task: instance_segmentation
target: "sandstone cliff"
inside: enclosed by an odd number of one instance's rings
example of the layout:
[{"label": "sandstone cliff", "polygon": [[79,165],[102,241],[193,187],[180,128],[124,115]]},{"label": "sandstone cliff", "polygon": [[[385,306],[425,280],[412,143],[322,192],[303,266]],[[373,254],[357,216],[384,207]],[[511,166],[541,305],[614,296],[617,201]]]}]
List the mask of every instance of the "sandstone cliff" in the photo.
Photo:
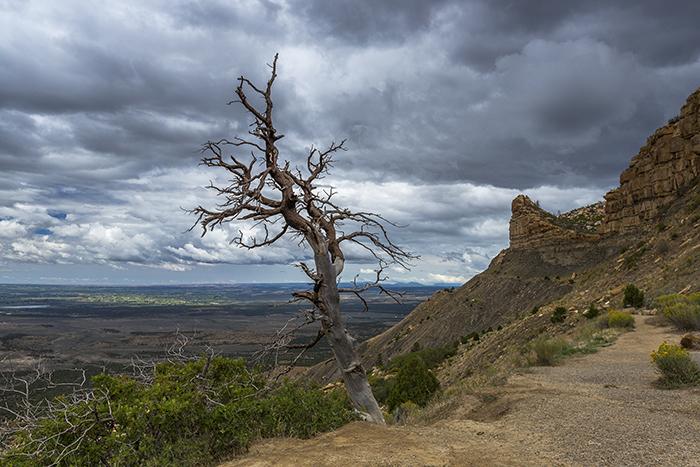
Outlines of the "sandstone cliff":
[{"label": "sandstone cliff", "polygon": [[576,221],[574,217],[555,216],[543,210],[525,195],[519,195],[512,201],[512,213],[509,230],[510,248],[515,249],[530,249],[554,246],[564,244],[568,245],[596,241],[600,236],[591,230],[588,223]]},{"label": "sandstone cliff", "polygon": [[700,173],[700,89],[692,94],[682,108],[679,116],[655,132],[632,160],[630,166],[620,175],[620,187],[605,195],[605,217],[601,227],[602,234],[631,232],[646,223],[652,222],[658,218],[663,208],[683,194],[696,179]]},{"label": "sandstone cliff", "polygon": [[[415,343],[428,347],[453,343],[462,336],[515,322],[530,314],[532,307],[562,305],[572,308],[588,306],[592,301],[617,302],[625,285],[633,282],[643,287],[650,297],[664,293],[700,289],[700,275],[696,273],[700,260],[700,187],[698,183],[700,166],[700,89],[690,96],[679,117],[654,133],[620,177],[620,187],[605,195],[606,202],[584,207],[556,216],[545,211],[524,195],[517,196],[512,204],[512,216],[510,224],[510,246],[493,259],[487,270],[479,274],[459,288],[441,291],[417,307],[403,320],[383,333],[361,344],[360,348],[365,366],[371,367],[381,353],[384,360],[409,351]],[[323,380],[337,378],[336,366],[329,360],[310,369],[310,376]]]}]

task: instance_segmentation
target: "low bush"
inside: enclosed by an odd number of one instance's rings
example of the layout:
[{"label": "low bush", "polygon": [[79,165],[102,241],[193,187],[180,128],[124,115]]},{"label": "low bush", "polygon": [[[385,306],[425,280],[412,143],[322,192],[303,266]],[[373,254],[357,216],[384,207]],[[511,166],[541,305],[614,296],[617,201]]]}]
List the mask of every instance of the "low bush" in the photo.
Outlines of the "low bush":
[{"label": "low bush", "polygon": [[637,287],[633,284],[629,284],[624,290],[623,305],[625,307],[630,307],[639,308],[644,305],[644,293]]},{"label": "low bush", "polygon": [[370,385],[374,396],[377,401],[380,405],[385,405],[388,397],[392,382],[393,382],[393,378],[387,378],[382,376],[376,375],[369,375],[368,380]]},{"label": "low bush", "polygon": [[411,401],[421,407],[425,406],[432,396],[438,391],[440,386],[438,381],[421,357],[415,353],[411,353],[406,356],[398,370],[397,374],[392,382],[386,402],[391,412],[403,403]]},{"label": "low bush", "polygon": [[696,336],[692,334],[686,334],[681,338],[680,343],[681,347],[689,350],[700,349],[700,337]]},{"label": "low bush", "polygon": [[286,382],[266,393],[259,390],[265,386],[265,378],[258,372],[247,368],[243,360],[217,357],[209,361],[204,359],[180,363],[163,363],[156,366],[152,380],[146,381],[127,376],[99,375],[92,378],[93,396],[73,401],[67,396],[59,396],[55,403],[56,411],[42,418],[38,424],[16,434],[11,441],[12,448],[2,454],[0,465],[24,466],[45,465],[205,465],[213,463],[224,457],[244,452],[253,439],[263,437],[288,436],[306,437],[341,426],[355,417],[344,392],[338,391],[325,392],[317,388]]},{"label": "low bush", "polygon": [[670,322],[679,329],[689,331],[696,330],[700,330],[700,293],[686,295],[674,294],[661,296],[656,299],[656,304],[661,307],[663,316]]},{"label": "low bush", "polygon": [[607,319],[607,326],[610,328],[633,328],[635,324],[634,317],[629,313],[622,311],[612,310],[608,312]]},{"label": "low bush", "polygon": [[553,323],[560,323],[564,321],[567,315],[567,311],[566,308],[559,306],[560,307],[556,307],[551,317],[550,316],[550,321]]},{"label": "low bush", "polygon": [[651,359],[656,365],[661,377],[659,382],[663,387],[673,388],[699,384],[700,382],[700,369],[696,363],[692,360],[688,351],[679,346],[670,344],[663,342],[657,350],[651,353]]},{"label": "low bush", "polygon": [[664,308],[662,313],[666,319],[667,319],[678,328],[682,330],[700,330],[700,305],[689,303],[677,303]]},{"label": "low bush", "polygon": [[412,350],[410,354],[401,355],[392,359],[389,365],[389,369],[394,370],[398,369],[405,364],[406,361],[411,358],[411,355],[415,355],[420,357],[430,369],[435,368],[446,359],[454,355],[457,350],[457,346],[453,344],[437,347],[428,347],[418,350]]},{"label": "low bush", "polygon": [[534,355],[534,364],[542,366],[550,366],[555,364],[558,359],[562,356],[569,346],[562,338],[549,338],[545,336],[540,336],[531,342],[530,347]]},{"label": "low bush", "polygon": [[587,318],[588,319],[593,319],[599,316],[600,312],[600,311],[596,306],[596,305],[592,303],[588,308],[587,310],[583,312],[583,316]]},{"label": "low bush", "polygon": [[668,294],[666,295],[662,295],[655,298],[654,303],[657,307],[663,308],[676,303],[684,303],[688,300],[688,296],[679,294]]},{"label": "low bush", "polygon": [[475,341],[473,342],[478,342],[480,338],[478,332],[472,332],[460,338],[460,343],[462,344],[466,344],[471,340]]}]

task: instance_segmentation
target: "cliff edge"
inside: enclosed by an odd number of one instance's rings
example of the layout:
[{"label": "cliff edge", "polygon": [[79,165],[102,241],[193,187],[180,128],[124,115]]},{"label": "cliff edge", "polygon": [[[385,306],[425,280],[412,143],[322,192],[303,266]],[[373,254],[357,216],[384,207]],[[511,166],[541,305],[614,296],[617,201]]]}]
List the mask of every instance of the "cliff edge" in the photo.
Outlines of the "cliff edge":
[{"label": "cliff edge", "polygon": [[[520,195],[513,199],[509,233],[510,245],[495,257],[487,269],[458,288],[442,290],[418,306],[400,322],[381,334],[361,343],[360,349],[365,367],[371,367],[380,355],[385,361],[408,351],[417,343],[424,347],[433,347],[452,343],[469,334],[503,326],[525,316],[538,307],[560,304],[570,307],[587,305],[594,301],[609,303],[620,300],[625,284],[634,283],[645,287],[650,297],[664,293],[700,289],[700,277],[697,273],[700,255],[700,88],[690,95],[679,116],[653,133],[620,177],[620,186],[605,195],[605,201],[558,215],[549,214],[526,196]],[[307,375],[326,382],[338,376],[333,362],[329,360],[309,369]]]}]

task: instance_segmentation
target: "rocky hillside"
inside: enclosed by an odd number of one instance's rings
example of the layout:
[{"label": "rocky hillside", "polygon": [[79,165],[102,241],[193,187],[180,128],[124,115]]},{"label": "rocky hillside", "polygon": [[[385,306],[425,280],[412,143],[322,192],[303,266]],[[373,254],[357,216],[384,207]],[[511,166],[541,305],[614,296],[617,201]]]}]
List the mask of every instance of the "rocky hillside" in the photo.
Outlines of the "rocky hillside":
[{"label": "rocky hillside", "polygon": [[[526,196],[520,195],[513,200],[510,227],[510,246],[493,259],[487,270],[476,276],[459,288],[442,290],[421,304],[402,321],[383,333],[361,344],[364,363],[371,367],[380,354],[384,360],[409,351],[416,342],[425,347],[449,344],[468,334],[505,326],[530,313],[534,308],[559,304],[572,308],[584,306],[594,301],[616,304],[625,285],[634,282],[646,289],[649,296],[668,292],[700,289],[700,274],[696,274],[700,258],[700,88],[689,97],[679,116],[653,134],[620,177],[620,186],[605,195],[605,202],[582,208],[556,216],[543,210]],[[310,375],[322,381],[337,378],[333,363],[329,360],[310,369]]]}]

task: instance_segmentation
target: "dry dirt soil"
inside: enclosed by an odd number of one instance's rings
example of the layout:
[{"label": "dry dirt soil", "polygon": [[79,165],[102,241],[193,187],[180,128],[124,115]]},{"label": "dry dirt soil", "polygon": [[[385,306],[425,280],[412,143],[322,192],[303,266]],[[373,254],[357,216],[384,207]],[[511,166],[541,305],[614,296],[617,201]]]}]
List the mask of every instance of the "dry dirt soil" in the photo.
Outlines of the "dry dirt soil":
[{"label": "dry dirt soil", "polygon": [[658,327],[648,322],[649,318],[637,316],[636,330],[622,335],[615,344],[591,355],[569,359],[559,366],[533,369],[512,376],[504,386],[496,388],[491,395],[475,406],[455,410],[447,419],[425,426],[397,426],[381,427],[359,422],[309,440],[276,439],[259,442],[253,446],[249,454],[224,465],[229,466],[439,466],[449,465],[470,466],[555,466],[585,466],[600,465],[623,466],[700,466],[700,389],[662,390],[653,386],[657,376],[648,356],[663,340],[677,342],[680,336],[665,327]]}]

